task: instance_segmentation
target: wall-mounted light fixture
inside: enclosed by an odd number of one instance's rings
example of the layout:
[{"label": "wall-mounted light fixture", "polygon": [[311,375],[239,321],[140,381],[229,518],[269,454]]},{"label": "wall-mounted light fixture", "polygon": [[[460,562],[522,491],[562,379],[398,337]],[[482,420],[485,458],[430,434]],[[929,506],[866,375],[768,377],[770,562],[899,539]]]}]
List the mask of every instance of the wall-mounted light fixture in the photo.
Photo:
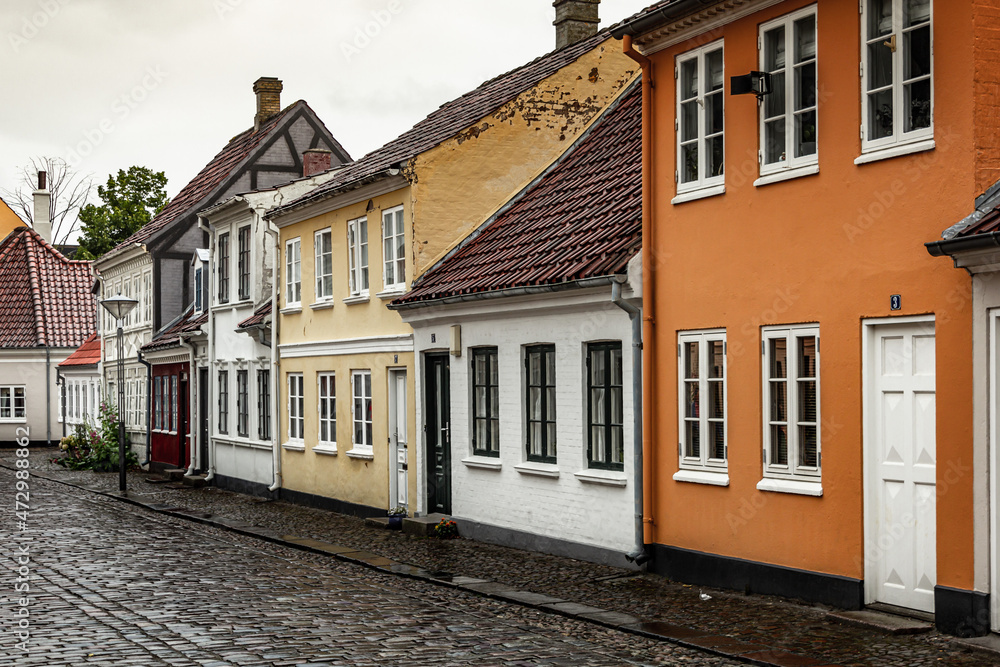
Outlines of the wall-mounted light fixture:
[{"label": "wall-mounted light fixture", "polygon": [[731,95],[755,94],[759,103],[767,93],[771,93],[771,74],[767,72],[751,71],[748,75],[736,76],[731,77]]}]

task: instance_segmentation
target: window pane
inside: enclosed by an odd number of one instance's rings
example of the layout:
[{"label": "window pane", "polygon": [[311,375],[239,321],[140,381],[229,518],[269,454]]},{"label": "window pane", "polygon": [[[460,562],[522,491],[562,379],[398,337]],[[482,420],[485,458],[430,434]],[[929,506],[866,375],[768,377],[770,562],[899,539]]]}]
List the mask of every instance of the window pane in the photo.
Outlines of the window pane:
[{"label": "window pane", "polygon": [[816,102],[816,63],[812,62],[807,64],[796,67],[795,72],[796,82],[795,110],[800,110],[809,108],[815,106]]},{"label": "window pane", "polygon": [[817,427],[814,425],[805,425],[799,427],[799,465],[810,467],[816,467],[818,463]]},{"label": "window pane", "polygon": [[590,356],[591,376],[590,381],[593,386],[603,385],[606,381],[605,355],[603,350],[598,349],[591,351]]},{"label": "window pane", "polygon": [[904,0],[904,27],[909,27],[930,20],[930,0]]},{"label": "window pane", "polygon": [[812,59],[816,56],[816,45],[815,16],[810,16],[797,20],[794,25],[795,45],[795,63],[800,63],[804,61]]},{"label": "window pane", "polygon": [[798,394],[799,410],[799,421],[804,422],[816,422],[817,412],[816,389],[816,384],[814,380],[798,381],[799,396]]},{"label": "window pane", "polygon": [[766,32],[764,38],[764,47],[765,51],[764,66],[765,70],[772,73],[785,67],[785,31],[784,26],[780,26]]},{"label": "window pane", "polygon": [[686,421],[685,426],[686,430],[685,435],[686,444],[685,449],[685,457],[700,458],[700,424],[696,421]]},{"label": "window pane", "polygon": [[681,141],[688,141],[695,140],[698,135],[698,110],[699,106],[697,101],[691,101],[681,104],[681,119],[680,126]]},{"label": "window pane", "polygon": [[709,177],[722,175],[724,170],[723,158],[724,152],[723,136],[720,135],[707,140],[707,156],[708,164],[706,165],[707,173]]},{"label": "window pane", "polygon": [[892,50],[882,41],[878,41],[868,45],[868,56],[867,71],[868,90],[876,90],[891,85],[892,81]]},{"label": "window pane", "polygon": [[590,420],[592,424],[601,425],[605,424],[605,389],[602,387],[591,388],[590,399],[591,408],[590,413]]},{"label": "window pane", "polygon": [[779,381],[770,383],[771,421],[782,422],[787,421],[787,386],[785,382]]},{"label": "window pane", "polygon": [[764,96],[764,116],[768,119],[782,116],[786,113],[785,82],[785,72],[780,72],[772,75],[772,92]]},{"label": "window pane", "polygon": [[696,418],[700,416],[699,402],[700,398],[698,382],[685,382],[686,400],[686,406],[685,417]]},{"label": "window pane", "polygon": [[724,383],[720,381],[709,382],[709,418],[716,418],[720,419],[724,417]]},{"label": "window pane", "polygon": [[905,67],[904,76],[906,80],[931,74],[930,31],[929,24],[904,34],[904,63]]},{"label": "window pane", "polygon": [[686,100],[698,96],[699,88],[697,58],[692,58],[682,63],[680,75],[681,79],[681,99]]},{"label": "window pane", "polygon": [[724,343],[721,341],[710,341],[708,344],[709,378],[722,378],[724,370]]},{"label": "window pane", "polygon": [[686,378],[698,378],[700,373],[699,370],[699,352],[698,354],[699,343],[684,343],[685,365],[686,370],[685,375]]},{"label": "window pane", "polygon": [[541,411],[541,389],[537,387],[533,387],[529,389],[529,418],[535,420],[540,420],[542,416]]},{"label": "window pane", "polygon": [[905,106],[907,113],[904,131],[911,131],[930,127],[931,113],[931,80],[928,78],[905,86]]},{"label": "window pane", "polygon": [[591,456],[593,461],[604,462],[607,456],[605,439],[605,428],[598,426],[593,426],[591,429]]},{"label": "window pane", "polygon": [[795,115],[795,153],[796,157],[816,154],[817,149],[816,140],[816,111],[814,110]]},{"label": "window pane", "polygon": [[786,157],[785,145],[786,139],[785,119],[782,117],[779,119],[765,123],[765,139],[764,156],[765,164],[771,164],[784,161]]},{"label": "window pane", "polygon": [[891,89],[868,95],[868,139],[873,140],[893,136],[893,103]]},{"label": "window pane", "polygon": [[621,386],[623,382],[623,375],[622,352],[621,347],[617,347],[611,350],[612,377],[611,380],[612,384]]},{"label": "window pane", "polygon": [[698,161],[699,159],[698,142],[693,143],[682,147],[682,159],[683,167],[681,171],[681,183],[697,181],[699,177],[699,166]]},{"label": "window pane", "polygon": [[555,354],[553,350],[548,350],[544,353],[546,364],[546,384],[550,386],[555,385]]},{"label": "window pane", "polygon": [[787,430],[785,425],[771,425],[771,463],[778,465],[788,465],[787,439]]},{"label": "window pane", "polygon": [[720,422],[711,422],[709,425],[709,449],[711,458],[718,459],[726,459],[725,445],[724,423]]},{"label": "window pane", "polygon": [[610,390],[611,410],[611,420],[613,424],[623,424],[623,395],[621,387],[615,387]]},{"label": "window pane", "polygon": [[706,134],[715,134],[723,131],[724,127],[724,96],[720,93],[715,93],[704,98],[706,114],[705,119]]},{"label": "window pane", "polygon": [[723,55],[722,49],[718,49],[705,55],[706,69],[706,88],[705,92],[720,90],[723,88]]},{"label": "window pane", "polygon": [[892,10],[893,0],[868,0],[867,12],[868,22],[868,36],[870,40],[876,36],[887,35],[892,31]]},{"label": "window pane", "polygon": [[556,392],[554,387],[548,387],[546,390],[546,410],[545,419],[551,421],[556,419]]},{"label": "window pane", "polygon": [[772,339],[769,341],[770,351],[770,370],[769,377],[774,379],[787,377],[787,362],[786,341],[783,339]]},{"label": "window pane", "polygon": [[816,339],[814,336],[798,338],[798,351],[799,355],[798,362],[798,372],[797,374],[799,378],[812,378],[816,377]]}]

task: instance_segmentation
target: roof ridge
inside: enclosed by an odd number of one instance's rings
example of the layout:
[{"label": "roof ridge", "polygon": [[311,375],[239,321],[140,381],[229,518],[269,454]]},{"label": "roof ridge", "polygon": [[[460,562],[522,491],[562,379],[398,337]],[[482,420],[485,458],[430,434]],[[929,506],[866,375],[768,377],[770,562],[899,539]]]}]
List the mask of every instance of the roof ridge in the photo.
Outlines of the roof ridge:
[{"label": "roof ridge", "polygon": [[44,310],[41,303],[41,282],[38,273],[37,259],[32,252],[26,237],[21,236],[28,265],[29,283],[31,288],[31,292],[34,320],[38,345],[44,346],[46,342],[44,316]]}]

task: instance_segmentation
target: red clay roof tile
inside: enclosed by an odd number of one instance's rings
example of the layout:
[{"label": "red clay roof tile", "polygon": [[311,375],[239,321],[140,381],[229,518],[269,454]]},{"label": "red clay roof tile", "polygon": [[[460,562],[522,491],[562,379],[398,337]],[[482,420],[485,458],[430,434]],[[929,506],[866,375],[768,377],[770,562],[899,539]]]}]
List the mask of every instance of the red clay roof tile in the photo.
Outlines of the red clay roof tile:
[{"label": "red clay roof tile", "polygon": [[58,365],[62,367],[96,366],[101,360],[101,337],[94,333],[72,354]]}]

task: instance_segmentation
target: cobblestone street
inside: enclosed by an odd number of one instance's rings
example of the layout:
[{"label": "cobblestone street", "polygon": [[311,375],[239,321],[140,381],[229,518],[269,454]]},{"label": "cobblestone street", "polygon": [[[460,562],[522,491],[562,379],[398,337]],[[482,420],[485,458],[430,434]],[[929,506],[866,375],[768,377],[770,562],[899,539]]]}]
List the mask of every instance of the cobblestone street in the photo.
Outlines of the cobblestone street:
[{"label": "cobblestone street", "polygon": [[[49,481],[31,479],[29,516],[31,599],[29,653],[15,650],[16,605],[11,603],[12,585],[18,567],[10,554],[4,559],[3,643],[0,647],[0,664],[31,665],[348,665],[544,664],[573,665],[672,664],[727,665],[736,663],[666,644],[443,588],[387,575],[357,566],[162,516]],[[2,519],[6,535],[15,523],[12,503],[4,502]],[[14,489],[14,474],[0,468],[0,489]]]}]

